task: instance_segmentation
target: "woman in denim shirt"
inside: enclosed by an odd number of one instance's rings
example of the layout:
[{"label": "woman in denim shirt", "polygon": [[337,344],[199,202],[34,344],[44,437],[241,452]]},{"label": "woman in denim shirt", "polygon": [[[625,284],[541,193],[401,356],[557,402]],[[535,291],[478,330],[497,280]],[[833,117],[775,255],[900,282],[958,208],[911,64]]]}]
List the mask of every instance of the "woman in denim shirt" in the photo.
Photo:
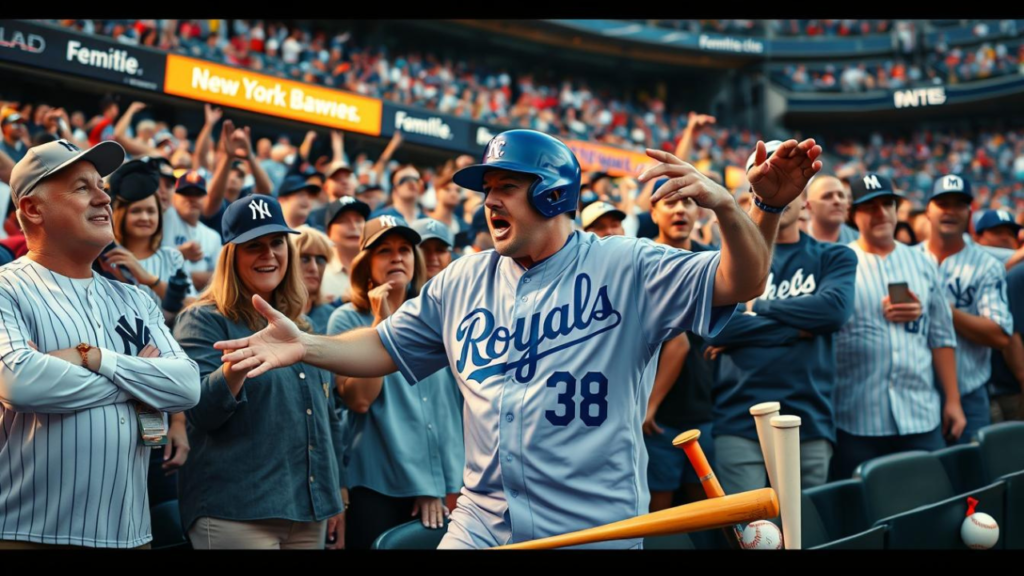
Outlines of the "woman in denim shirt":
[{"label": "woman in denim shirt", "polygon": [[[454,379],[444,370],[412,386],[399,371],[380,378],[338,378],[349,410],[345,463],[350,504],[347,515],[346,544],[349,549],[367,549],[380,534],[417,516],[425,527],[443,528],[449,512],[443,501],[444,495],[460,491],[465,462],[461,415],[462,408]],[[337,334],[355,329],[379,324],[408,299],[416,297],[427,278],[423,258],[417,246],[421,237],[400,218],[384,216],[366,222],[360,243],[361,251],[353,261],[351,279],[352,301],[332,313],[327,334]]]},{"label": "woman in denim shirt", "polygon": [[267,325],[251,304],[256,293],[306,330],[311,326],[302,314],[307,295],[299,269],[298,251],[287,235],[297,233],[286,226],[279,203],[271,197],[260,195],[237,200],[227,208],[223,221],[224,245],[208,290],[179,316],[174,333],[183,350],[200,365],[201,399],[196,407],[186,412],[192,453],[180,473],[179,498],[183,523],[195,548],[320,549],[343,521],[339,459],[342,430],[333,401],[331,373],[301,363],[247,380],[245,371],[233,371],[221,361],[222,353],[213,348],[214,341],[249,336]]}]

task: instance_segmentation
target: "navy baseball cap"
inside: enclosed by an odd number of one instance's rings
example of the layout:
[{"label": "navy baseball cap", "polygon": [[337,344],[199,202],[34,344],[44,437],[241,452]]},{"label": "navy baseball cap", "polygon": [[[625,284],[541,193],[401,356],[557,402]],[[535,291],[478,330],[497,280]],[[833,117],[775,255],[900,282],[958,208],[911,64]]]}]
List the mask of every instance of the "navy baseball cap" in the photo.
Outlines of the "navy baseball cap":
[{"label": "navy baseball cap", "polygon": [[241,244],[265,235],[279,233],[299,234],[300,232],[292,229],[286,224],[280,204],[274,197],[260,194],[241,198],[229,204],[223,216],[222,227],[223,243]]},{"label": "navy baseball cap", "polygon": [[392,232],[400,234],[408,240],[415,246],[418,246],[421,240],[420,235],[412,228],[407,223],[403,218],[389,215],[384,215],[370,220],[365,224],[360,242],[360,251],[371,248],[385,235]]},{"label": "navy baseball cap", "polygon": [[956,194],[966,197],[968,201],[972,201],[973,197],[970,182],[958,175],[945,175],[935,180],[931,194],[928,201],[940,196],[950,194]]},{"label": "navy baseball cap", "polygon": [[454,239],[450,229],[444,223],[432,218],[422,218],[414,221],[411,226],[421,237],[421,243],[431,239],[439,239],[450,247],[454,247]]},{"label": "navy baseball cap", "polygon": [[863,175],[851,178],[850,182],[852,201],[852,205],[856,206],[872,200],[875,198],[885,196],[893,196],[899,199],[904,199],[901,195],[895,192],[891,180],[883,176],[873,173],[867,173]]},{"label": "navy baseball cap", "polygon": [[277,192],[277,196],[281,197],[309,189],[313,190],[317,193],[321,190],[320,186],[314,183],[309,182],[306,176],[296,175],[290,175],[284,179]]},{"label": "navy baseball cap", "polygon": [[980,234],[985,230],[1001,226],[1010,226],[1013,230],[1016,235],[1022,228],[1014,219],[1011,213],[1005,210],[987,210],[982,212],[975,223],[975,233]]},{"label": "navy baseball cap", "polygon": [[[207,189],[206,180],[197,170],[189,170],[182,174],[178,179],[175,188],[175,193],[190,195],[207,195]],[[195,194],[196,191],[200,194]]]},{"label": "navy baseball cap", "polygon": [[343,212],[347,210],[352,210],[357,212],[363,216],[364,220],[369,218],[371,211],[369,205],[350,196],[343,196],[337,200],[330,202],[326,208],[324,225],[325,229],[329,228],[332,222]]},{"label": "navy baseball cap", "polygon": [[147,198],[158,191],[160,180],[160,173],[150,162],[142,160],[132,160],[119,167],[109,178],[109,192],[112,198],[119,198],[131,203]]}]

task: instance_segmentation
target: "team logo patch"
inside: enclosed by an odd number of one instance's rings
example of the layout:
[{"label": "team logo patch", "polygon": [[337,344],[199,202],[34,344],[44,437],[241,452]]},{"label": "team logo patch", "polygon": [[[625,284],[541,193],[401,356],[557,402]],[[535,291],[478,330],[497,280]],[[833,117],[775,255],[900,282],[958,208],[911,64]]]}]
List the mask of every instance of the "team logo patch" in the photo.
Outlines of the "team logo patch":
[{"label": "team logo patch", "polygon": [[[135,356],[152,340],[152,336],[151,332],[142,319],[136,317],[132,323],[124,314],[118,320],[114,331],[121,337],[123,346],[123,354],[128,355]],[[135,349],[134,354],[132,350],[133,345]]]},{"label": "team logo patch", "polygon": [[272,216],[268,205],[264,199],[255,199],[250,202],[248,206],[252,213],[252,218],[253,220],[269,218]]},{"label": "team logo patch", "polygon": [[955,279],[947,285],[948,288],[955,299],[955,304],[956,308],[969,308],[974,302],[975,286],[962,287],[961,281],[960,277]]},{"label": "team logo patch", "polygon": [[502,158],[505,152],[504,147],[506,144],[506,140],[495,138],[489,143],[485,157],[485,163],[493,159],[497,159]]},{"label": "team logo patch", "polygon": [[[516,378],[520,383],[530,382],[535,376],[538,362],[547,356],[558,353],[569,354],[567,350],[618,327],[623,319],[621,313],[615,309],[608,295],[608,286],[601,286],[592,298],[592,279],[586,274],[578,274],[575,280],[572,302],[550,309],[542,320],[540,312],[534,313],[529,319],[519,318],[512,329],[497,325],[493,314],[487,308],[477,308],[467,314],[459,324],[455,337],[461,346],[456,367],[461,374],[471,364],[477,368],[469,373],[467,381],[482,382],[492,376],[514,370]],[[498,359],[513,355],[513,350],[522,353],[517,360],[496,363]]]},{"label": "team logo patch", "polygon": [[944,190],[957,190],[955,191],[963,190],[963,180],[956,176],[950,175],[942,178],[941,185]]},{"label": "team logo patch", "polygon": [[383,227],[386,228],[397,226],[397,221],[395,217],[390,215],[384,215],[379,217]]},{"label": "team logo patch", "polygon": [[866,189],[871,190],[877,190],[883,188],[879,180],[877,175],[872,175],[864,176],[863,181]]}]

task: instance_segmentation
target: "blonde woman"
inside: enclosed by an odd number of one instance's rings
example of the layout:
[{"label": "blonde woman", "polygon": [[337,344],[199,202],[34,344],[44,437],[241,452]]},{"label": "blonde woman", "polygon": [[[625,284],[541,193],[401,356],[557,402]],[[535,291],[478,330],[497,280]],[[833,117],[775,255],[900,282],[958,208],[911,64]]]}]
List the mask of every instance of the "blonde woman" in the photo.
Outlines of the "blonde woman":
[{"label": "blonde woman", "polygon": [[330,239],[323,233],[307,225],[298,227],[299,234],[294,241],[299,255],[302,280],[307,290],[308,298],[303,312],[309,319],[313,327],[313,332],[317,334],[326,334],[327,324],[331,314],[337,308],[325,299],[321,290],[322,282],[327,266],[335,257]]},{"label": "blonde woman", "polygon": [[[450,388],[457,385],[451,377],[435,379],[443,370],[413,386],[399,371],[380,378],[339,378],[340,387],[349,411],[345,462],[349,500],[345,543],[349,549],[366,549],[384,531],[416,517],[428,528],[442,528],[449,511],[443,500],[446,495],[460,490],[465,462],[460,403]],[[361,251],[353,261],[351,281],[352,301],[336,310],[329,319],[328,334],[336,334],[367,326],[377,326],[408,300],[417,297],[426,280],[424,260],[418,248],[420,236],[399,217],[383,216],[366,222],[360,244]]]},{"label": "blonde woman", "polygon": [[178,317],[174,335],[187,354],[200,365],[201,397],[198,406],[187,412],[192,455],[180,474],[179,495],[182,520],[195,549],[323,549],[326,536],[340,543],[338,528],[344,523],[338,451],[342,432],[331,390],[332,374],[302,363],[247,379],[245,371],[232,371],[212,345],[215,341],[252,335],[268,324],[252,306],[253,295],[259,295],[304,330],[311,329],[303,314],[308,294],[301,277],[298,252],[287,235],[297,233],[286,225],[279,203],[273,198],[259,194],[234,201],[225,211],[222,228],[225,242],[208,289]]}]

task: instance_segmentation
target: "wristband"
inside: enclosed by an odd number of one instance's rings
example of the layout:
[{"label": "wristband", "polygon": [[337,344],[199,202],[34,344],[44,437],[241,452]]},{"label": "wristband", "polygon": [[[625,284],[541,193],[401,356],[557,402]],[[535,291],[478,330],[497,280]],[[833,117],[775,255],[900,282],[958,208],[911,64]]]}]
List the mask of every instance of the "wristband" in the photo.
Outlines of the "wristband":
[{"label": "wristband", "polygon": [[781,214],[786,210],[787,206],[779,207],[775,207],[767,205],[762,202],[758,196],[754,195],[753,200],[754,205],[763,211],[768,213],[775,214]]}]

